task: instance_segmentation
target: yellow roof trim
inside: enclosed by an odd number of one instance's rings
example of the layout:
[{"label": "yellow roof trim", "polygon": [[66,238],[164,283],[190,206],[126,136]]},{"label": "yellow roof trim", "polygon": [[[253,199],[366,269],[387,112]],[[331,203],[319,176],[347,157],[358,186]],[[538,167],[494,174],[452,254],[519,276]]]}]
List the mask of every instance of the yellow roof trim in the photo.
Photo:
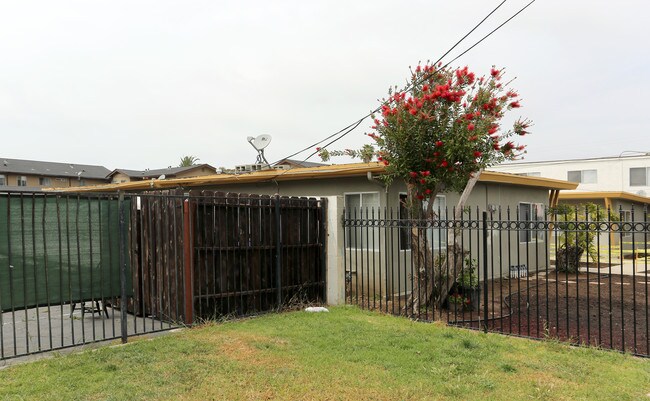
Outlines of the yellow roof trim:
[{"label": "yellow roof trim", "polygon": [[[194,177],[157,180],[143,180],[120,183],[91,186],[48,189],[63,192],[104,192],[164,189],[183,187],[199,187],[203,186],[276,181],[285,181],[309,179],[342,178],[347,177],[364,176],[368,173],[379,174],[384,172],[384,165],[376,162],[370,163],[355,163],[292,169],[286,170],[273,169],[241,174],[219,174]],[[565,181],[538,177],[521,176],[513,174],[489,171],[483,171],[478,181],[552,189],[575,189],[577,184]]]},{"label": "yellow roof trim", "polygon": [[569,192],[564,192],[560,193],[559,198],[561,200],[578,200],[601,199],[619,199],[646,204],[650,204],[650,197],[646,197],[626,192],[618,191],[573,191]]},{"label": "yellow roof trim", "polygon": [[507,173],[490,171],[483,171],[479,179],[480,182],[488,182],[508,184],[552,189],[565,190],[575,190],[579,184],[561,180],[539,177],[525,176]]}]

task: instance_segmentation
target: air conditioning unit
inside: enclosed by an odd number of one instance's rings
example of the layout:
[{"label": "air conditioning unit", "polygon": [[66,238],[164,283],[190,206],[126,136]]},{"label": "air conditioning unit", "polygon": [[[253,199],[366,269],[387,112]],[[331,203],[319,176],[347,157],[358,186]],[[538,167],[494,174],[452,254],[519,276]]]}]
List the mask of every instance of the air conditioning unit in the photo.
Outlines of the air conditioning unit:
[{"label": "air conditioning unit", "polygon": [[247,165],[243,165],[235,166],[235,171],[240,173],[247,172],[261,171],[265,165],[261,164],[245,164]]}]

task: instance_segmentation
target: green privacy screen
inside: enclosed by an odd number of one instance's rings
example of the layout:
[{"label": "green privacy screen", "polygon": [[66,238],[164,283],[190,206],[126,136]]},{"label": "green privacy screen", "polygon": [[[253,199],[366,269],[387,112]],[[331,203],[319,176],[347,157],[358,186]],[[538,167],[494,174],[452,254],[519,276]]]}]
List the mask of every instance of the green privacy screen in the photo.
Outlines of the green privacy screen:
[{"label": "green privacy screen", "polygon": [[[114,198],[79,198],[75,196],[58,196],[4,194],[0,196],[0,309],[4,311],[51,304],[59,304],[115,297],[120,295],[119,245],[121,240],[128,247],[128,240],[120,237],[118,207],[118,200]],[[127,294],[132,295],[131,268],[127,265]],[[129,221],[130,199],[124,201],[125,221],[128,227]],[[126,264],[130,252],[125,247]]]}]

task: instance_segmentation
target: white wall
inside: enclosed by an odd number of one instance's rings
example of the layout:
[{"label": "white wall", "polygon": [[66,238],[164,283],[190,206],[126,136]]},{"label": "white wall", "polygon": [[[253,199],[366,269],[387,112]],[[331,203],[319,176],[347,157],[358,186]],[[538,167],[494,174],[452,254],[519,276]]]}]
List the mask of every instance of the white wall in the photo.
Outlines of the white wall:
[{"label": "white wall", "polygon": [[568,171],[583,170],[597,170],[597,182],[593,184],[580,183],[577,191],[620,191],[638,194],[645,196],[650,196],[650,186],[630,186],[630,168],[644,167],[650,169],[650,156],[624,156],[618,157],[538,162],[521,162],[504,164],[491,167],[490,170],[518,174],[539,172],[542,177],[566,180]]}]

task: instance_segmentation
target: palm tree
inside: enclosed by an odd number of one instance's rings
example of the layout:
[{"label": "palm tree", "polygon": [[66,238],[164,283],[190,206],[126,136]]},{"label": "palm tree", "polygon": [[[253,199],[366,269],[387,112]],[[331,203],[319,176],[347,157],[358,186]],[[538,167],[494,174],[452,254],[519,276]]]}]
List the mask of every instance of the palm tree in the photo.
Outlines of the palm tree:
[{"label": "palm tree", "polygon": [[199,158],[195,156],[187,155],[189,156],[183,156],[180,160],[179,168],[180,167],[189,167],[195,165],[199,160]]}]

